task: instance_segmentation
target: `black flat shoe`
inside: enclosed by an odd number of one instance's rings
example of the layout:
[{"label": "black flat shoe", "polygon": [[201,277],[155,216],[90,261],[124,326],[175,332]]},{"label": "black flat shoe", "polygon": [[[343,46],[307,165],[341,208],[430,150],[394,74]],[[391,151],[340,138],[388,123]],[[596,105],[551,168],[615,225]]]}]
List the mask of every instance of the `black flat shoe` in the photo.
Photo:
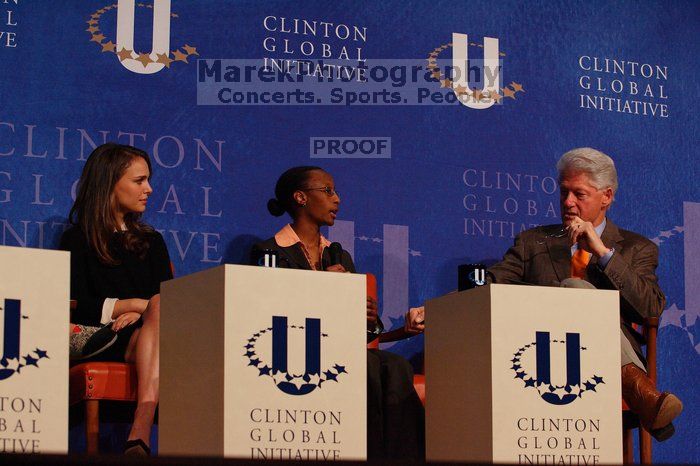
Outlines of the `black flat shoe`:
[{"label": "black flat shoe", "polygon": [[651,430],[650,433],[657,441],[662,442],[668,439],[673,436],[675,432],[675,428],[673,423],[669,423],[669,424],[663,427],[656,429]]},{"label": "black flat shoe", "polygon": [[129,440],[125,443],[124,451],[124,455],[129,456],[150,456],[151,451],[149,447],[145,444],[143,440],[139,439]]}]

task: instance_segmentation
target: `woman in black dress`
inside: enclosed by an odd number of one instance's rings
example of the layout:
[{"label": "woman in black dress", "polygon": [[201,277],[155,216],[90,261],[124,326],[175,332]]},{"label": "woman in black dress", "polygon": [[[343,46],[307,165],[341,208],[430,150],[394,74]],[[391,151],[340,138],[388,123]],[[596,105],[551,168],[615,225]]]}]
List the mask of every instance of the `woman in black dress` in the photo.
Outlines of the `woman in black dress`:
[{"label": "woman in black dress", "polygon": [[117,333],[116,342],[91,359],[135,362],[138,383],[136,412],[125,450],[127,454],[150,454],[149,439],[155,411],[159,397],[159,345],[160,283],[172,277],[169,255],[162,236],[151,227],[139,221],[152,191],[149,181],[151,176],[151,165],[147,153],[133,147],[109,143],[97,147],[88,158],[79,181],[76,199],[68,217],[72,225],[62,236],[60,248],[71,252],[71,298],[78,302],[71,316],[72,323],[93,327],[103,325]]},{"label": "woman in black dress", "polygon": [[[267,251],[277,251],[277,267],[355,273],[355,268],[349,252],[343,250],[338,264],[330,265],[329,242],[320,232],[320,227],[333,225],[339,209],[340,199],[332,176],[319,167],[302,166],[291,168],[281,175],[275,187],[275,198],[268,200],[268,211],[275,216],[290,215],[292,223],[288,224],[273,237],[253,246],[250,263],[257,265],[262,255]],[[424,414],[422,405],[413,387],[413,373],[408,361],[390,352],[378,350],[367,350],[368,382],[368,435],[367,444],[369,459],[386,458],[424,459]],[[367,331],[376,335],[384,329],[378,316],[376,300],[367,298]]]}]

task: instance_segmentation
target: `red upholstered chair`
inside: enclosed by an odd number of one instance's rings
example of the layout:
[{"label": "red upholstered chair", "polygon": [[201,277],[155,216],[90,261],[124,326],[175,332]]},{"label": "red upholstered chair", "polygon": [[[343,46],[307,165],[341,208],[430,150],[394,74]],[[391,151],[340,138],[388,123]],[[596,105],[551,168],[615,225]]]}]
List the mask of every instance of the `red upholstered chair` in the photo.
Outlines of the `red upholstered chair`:
[{"label": "red upholstered chair", "polygon": [[[650,433],[643,428],[639,423],[637,416],[633,414],[623,400],[623,460],[624,464],[632,464],[634,461],[633,429],[639,428],[639,455],[641,464],[652,464],[652,441]],[[642,331],[647,341],[646,348],[647,370],[650,378],[656,385],[657,377],[657,337],[659,322],[659,317],[645,318]]]},{"label": "red upholstered chair", "polygon": [[[425,404],[425,376],[422,374],[414,374],[414,388],[424,406]],[[377,282],[376,277],[372,274],[366,274],[367,280],[367,296],[375,298],[373,299],[378,300]],[[374,340],[367,345],[368,349],[378,349],[380,341],[393,341],[399,338],[384,339],[381,335],[380,337]],[[398,335],[399,332],[396,331],[387,333],[394,335]],[[404,338],[407,336],[402,332],[401,332]]]},{"label": "red upholstered chair", "polygon": [[[135,365],[127,363],[113,362],[87,362],[71,366],[69,374],[69,405],[72,406],[85,401],[86,449],[87,454],[94,454],[98,453],[100,401],[113,401],[136,402],[137,398],[137,378]],[[70,309],[75,310],[78,301],[70,300]],[[171,261],[170,266],[174,277],[175,273],[174,266]]]},{"label": "red upholstered chair", "polygon": [[[81,402],[85,402],[86,449],[88,454],[98,454],[100,401],[115,401],[136,402],[137,380],[135,367],[133,364],[114,362],[87,362],[71,366],[69,374],[69,405],[73,406]],[[71,300],[71,309],[75,308],[76,302]]]}]

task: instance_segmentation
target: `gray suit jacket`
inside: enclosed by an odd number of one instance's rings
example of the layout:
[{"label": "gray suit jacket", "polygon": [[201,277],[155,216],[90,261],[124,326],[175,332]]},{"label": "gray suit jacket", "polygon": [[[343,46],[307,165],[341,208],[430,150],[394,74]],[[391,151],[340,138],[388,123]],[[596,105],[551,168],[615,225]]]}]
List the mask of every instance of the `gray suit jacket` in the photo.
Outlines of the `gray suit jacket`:
[{"label": "gray suit jacket", "polygon": [[[665,297],[659,287],[655,271],[658,264],[658,247],[646,238],[633,232],[620,229],[608,219],[601,238],[605,246],[616,249],[604,270],[597,265],[597,258],[592,257],[586,271],[586,279],[599,289],[619,290],[620,294],[620,307],[622,329],[640,357],[643,340],[639,334],[631,328],[631,323],[643,323],[643,317],[659,317],[664,309]],[[558,286],[561,281],[570,276],[571,253],[567,237],[557,238],[545,238],[549,234],[553,234],[560,230],[561,225],[549,225],[524,231],[516,237],[514,245],[505,254],[502,261],[489,268],[489,273],[494,283],[525,283],[544,286]]]}]

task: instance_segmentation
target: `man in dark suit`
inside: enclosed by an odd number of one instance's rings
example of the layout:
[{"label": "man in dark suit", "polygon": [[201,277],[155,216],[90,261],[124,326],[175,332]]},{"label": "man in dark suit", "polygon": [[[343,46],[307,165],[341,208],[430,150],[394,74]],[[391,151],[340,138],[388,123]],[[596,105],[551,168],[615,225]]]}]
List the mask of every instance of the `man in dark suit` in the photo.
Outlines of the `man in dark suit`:
[{"label": "man in dark suit", "polygon": [[562,224],[539,227],[522,232],[500,262],[488,269],[491,280],[496,283],[527,283],[538,285],[618,290],[620,295],[623,397],[633,411],[639,415],[642,425],[659,440],[665,440],[673,434],[672,420],[682,411],[682,403],[674,394],[659,393],[647,375],[641,350],[642,337],[630,327],[632,323],[642,323],[645,317],[659,317],[664,308],[665,298],[659,287],[655,272],[658,262],[658,247],[641,235],[619,228],[605,217],[618,186],[616,170],[612,158],[592,148],[580,148],[566,152],[558,162]]}]

